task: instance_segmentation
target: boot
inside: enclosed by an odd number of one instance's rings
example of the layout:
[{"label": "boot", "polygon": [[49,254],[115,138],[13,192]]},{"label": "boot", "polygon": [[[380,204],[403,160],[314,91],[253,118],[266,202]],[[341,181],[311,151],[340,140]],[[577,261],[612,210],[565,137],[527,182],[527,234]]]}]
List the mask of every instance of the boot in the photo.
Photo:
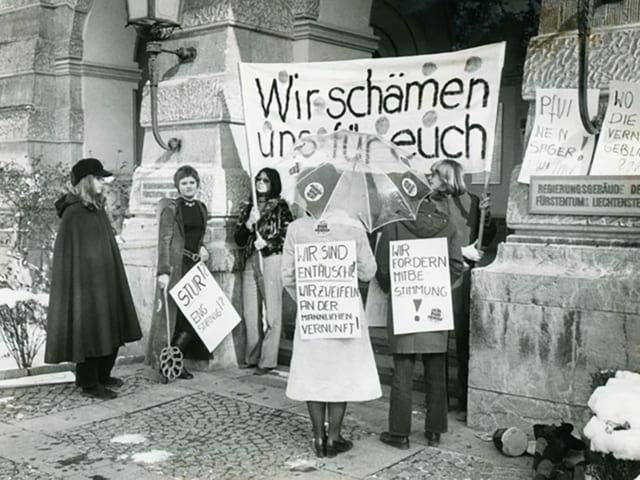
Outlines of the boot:
[{"label": "boot", "polygon": [[[192,339],[192,335],[187,332],[180,332],[177,337],[174,343],[175,346],[178,347],[183,354],[184,355],[187,347]],[[182,371],[178,378],[185,379],[192,379],[193,375],[188,371],[184,365],[183,366]]]}]

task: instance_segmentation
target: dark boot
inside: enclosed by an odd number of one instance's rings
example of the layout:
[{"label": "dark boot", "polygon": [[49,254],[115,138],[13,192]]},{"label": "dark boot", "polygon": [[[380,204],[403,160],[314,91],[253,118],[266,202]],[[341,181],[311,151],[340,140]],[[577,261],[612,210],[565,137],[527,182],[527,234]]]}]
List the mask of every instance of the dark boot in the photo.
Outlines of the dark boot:
[{"label": "dark boot", "polygon": [[[184,356],[186,349],[190,343],[192,339],[192,335],[187,332],[180,332],[175,340],[174,345],[180,349]],[[188,371],[184,365],[183,366],[182,371],[178,378],[185,379],[192,379],[193,375]]]}]

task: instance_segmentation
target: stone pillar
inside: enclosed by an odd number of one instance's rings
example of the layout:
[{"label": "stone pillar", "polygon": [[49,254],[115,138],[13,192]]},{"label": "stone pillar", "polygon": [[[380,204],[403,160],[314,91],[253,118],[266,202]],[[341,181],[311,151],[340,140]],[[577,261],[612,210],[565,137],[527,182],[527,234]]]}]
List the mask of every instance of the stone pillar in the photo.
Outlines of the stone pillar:
[{"label": "stone pillar", "polygon": [[[160,78],[158,115],[161,134],[166,143],[171,136],[182,139],[182,150],[177,153],[164,152],[154,141],[151,129],[148,91],[144,95],[140,121],[145,130],[142,164],[134,172],[130,206],[131,218],[125,222],[123,233],[125,243],[122,250],[144,332],[148,332],[155,286],[157,241],[156,204],[161,197],[176,194],[171,178],[179,165],[190,164],[200,171],[202,196],[212,216],[208,225],[206,245],[211,255],[209,265],[215,277],[238,311],[242,315],[240,262],[237,248],[233,240],[233,230],[239,203],[250,197],[247,155],[239,78],[238,62],[291,62],[293,18],[290,2],[283,0],[200,0],[186,3],[182,28],[165,43],[165,48],[194,47],[198,50],[194,63],[180,65],[175,55],[163,54],[159,57]],[[216,349],[213,360],[200,368],[213,368],[236,365],[243,341],[242,326]]]},{"label": "stone pillar", "polygon": [[295,62],[348,60],[362,58],[370,58],[373,52],[377,49],[378,39],[373,33],[369,23],[372,0],[351,0],[347,2],[340,0],[294,0],[294,12],[295,18],[294,33],[293,56]]},{"label": "stone pillar", "polygon": [[[514,231],[500,247],[494,264],[473,271],[470,379],[468,423],[487,431],[500,426],[519,426],[531,434],[531,424],[571,422],[581,429],[590,414],[586,403],[592,391],[592,376],[602,369],[640,369],[640,217],[567,216],[533,215],[528,213],[528,186],[515,182],[520,169],[517,165],[512,175],[506,223]],[[542,1],[540,35],[530,41],[523,84],[523,98],[531,104],[527,125],[529,133],[534,120],[535,88],[577,88],[577,34],[575,20],[575,1]],[[640,39],[640,1],[628,0],[623,3],[602,6],[595,12],[593,33],[589,41],[589,86],[601,88],[601,105],[605,105],[609,79],[640,82],[640,68],[634,46]]]},{"label": "stone pillar", "polygon": [[6,0],[0,7],[0,66],[0,162],[11,161],[23,162],[26,157],[41,157],[47,161],[64,161],[69,158],[77,158],[81,152],[83,135],[79,80],[74,77],[72,64],[82,57],[81,29],[88,10],[84,2],[43,2],[16,0]]}]

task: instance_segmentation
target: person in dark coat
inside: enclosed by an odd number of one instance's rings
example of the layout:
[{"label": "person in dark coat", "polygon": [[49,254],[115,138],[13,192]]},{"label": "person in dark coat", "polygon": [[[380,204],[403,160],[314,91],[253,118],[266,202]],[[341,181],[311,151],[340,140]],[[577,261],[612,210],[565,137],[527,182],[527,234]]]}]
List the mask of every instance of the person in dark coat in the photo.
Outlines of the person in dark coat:
[{"label": "person in dark coat", "polygon": [[87,158],[79,161],[73,166],[71,174],[73,193],[66,194],[54,204],[61,220],[54,247],[51,288],[47,320],[47,332],[45,356],[45,363],[72,362],[76,364],[76,383],[86,395],[104,399],[115,398],[118,394],[109,387],[120,387],[123,381],[111,375],[119,347],[128,342],[139,340],[142,335],[121,257],[115,238],[113,228],[103,207],[104,178],[113,175],[104,169],[100,161],[94,158]]},{"label": "person in dark coat", "polygon": [[[409,449],[409,436],[411,432],[413,372],[416,359],[420,358],[423,364],[426,395],[425,435],[430,445],[438,445],[441,434],[448,430],[447,413],[448,408],[447,393],[446,359],[448,331],[425,332],[395,335],[393,328],[393,310],[390,304],[387,325],[390,351],[393,355],[394,366],[390,398],[389,429],[380,435],[381,442],[402,449]],[[450,278],[452,286],[462,274],[463,262],[461,252],[461,239],[455,223],[451,221],[451,213],[454,208],[451,196],[457,194],[462,180],[461,170],[452,178],[435,169],[427,179],[434,192],[420,204],[415,221],[396,222],[383,227],[376,255],[378,269],[376,277],[383,291],[390,292],[389,242],[397,240],[407,240],[440,237],[446,238],[448,246]]]},{"label": "person in dark coat", "polygon": [[[159,230],[156,297],[154,305],[161,307],[154,309],[147,349],[146,362],[159,370],[159,357],[163,348],[167,347],[167,333],[164,296],[163,290],[170,289],[200,260],[206,262],[210,256],[204,245],[208,216],[207,208],[204,203],[196,198],[200,185],[200,178],[196,169],[186,164],[178,168],[174,175],[174,184],[178,192],[178,198],[162,198],[158,205],[158,226]],[[210,357],[208,350],[191,325],[170,296],[168,296],[169,305],[170,331],[171,344],[178,347],[187,358],[204,360]],[[193,374],[183,367],[179,378],[192,380]],[[166,383],[168,379],[161,374],[161,383]]]},{"label": "person in dark coat", "polygon": [[[464,263],[463,275],[453,287],[452,295],[453,301],[457,368],[457,376],[459,389],[457,421],[466,422],[468,381],[470,314],[471,272],[474,266],[486,258],[483,250],[492,242],[496,235],[496,226],[490,216],[490,197],[485,195],[482,199],[465,189],[458,195],[452,199],[455,207],[452,211],[452,219],[456,224],[463,243],[462,252]],[[481,218],[481,212],[485,209],[484,230],[481,248],[477,243]],[[447,162],[453,160],[441,160]]]}]

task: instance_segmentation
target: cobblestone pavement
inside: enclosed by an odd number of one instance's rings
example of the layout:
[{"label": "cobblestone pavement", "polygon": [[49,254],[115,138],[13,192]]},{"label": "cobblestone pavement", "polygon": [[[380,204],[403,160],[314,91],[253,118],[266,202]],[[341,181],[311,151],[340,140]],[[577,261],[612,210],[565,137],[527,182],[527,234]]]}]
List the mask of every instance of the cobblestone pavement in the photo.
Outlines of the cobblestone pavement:
[{"label": "cobblestone pavement", "polygon": [[[20,420],[44,416],[94,404],[96,400],[82,395],[81,389],[73,384],[64,384],[24,387],[6,388],[0,389],[0,399],[11,399],[0,404],[0,421]],[[127,375],[122,377],[126,382],[120,389],[120,395],[127,395],[144,388],[153,382],[146,375]]]},{"label": "cobblestone pavement", "polygon": [[532,477],[521,470],[499,467],[487,461],[477,457],[464,455],[454,452],[428,447],[408,458],[369,477],[370,479],[389,480],[417,479],[430,480],[521,480],[529,479]]},{"label": "cobblestone pavement", "polygon": [[284,380],[259,378],[250,375],[198,374],[195,381],[177,382],[164,387],[151,381],[141,368],[131,368],[129,373],[121,375],[126,382],[117,400],[104,402],[84,397],[72,384],[0,389],[0,423],[0,479],[23,480],[72,480],[170,479],[174,480],[211,479],[245,480],[262,479],[361,479],[518,480],[531,478],[528,470],[505,467],[498,461],[443,449],[430,448],[414,442],[411,450],[401,451],[382,445],[376,438],[386,420],[386,404],[381,403],[371,417],[380,423],[379,427],[366,420],[367,411],[350,404],[343,434],[356,442],[356,449],[332,459],[317,459],[311,451],[310,424],[303,404],[286,400],[283,392]]}]

